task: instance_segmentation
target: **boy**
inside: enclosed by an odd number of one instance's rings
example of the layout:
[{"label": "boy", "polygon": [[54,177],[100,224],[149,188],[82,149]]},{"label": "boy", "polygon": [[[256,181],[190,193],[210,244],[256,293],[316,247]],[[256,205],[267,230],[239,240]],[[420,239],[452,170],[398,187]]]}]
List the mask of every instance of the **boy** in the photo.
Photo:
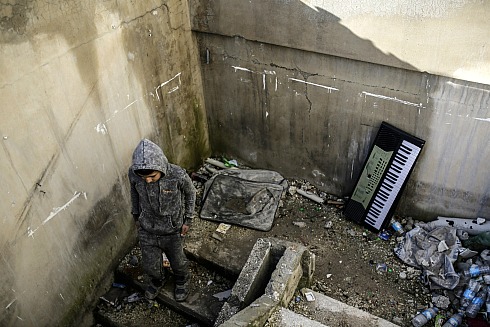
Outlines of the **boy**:
[{"label": "boy", "polygon": [[196,191],[190,178],[182,167],[169,163],[160,146],[144,138],[133,151],[132,164],[128,173],[131,189],[132,215],[139,223],[138,236],[142,253],[142,266],[144,271],[148,276],[149,281],[145,294],[147,298],[153,300],[164,285],[166,277],[162,265],[162,251],[167,255],[175,277],[175,288],[174,295],[177,302],[185,301],[189,292],[188,288],[189,274],[188,262],[183,251],[183,236],[189,231],[195,206]]}]

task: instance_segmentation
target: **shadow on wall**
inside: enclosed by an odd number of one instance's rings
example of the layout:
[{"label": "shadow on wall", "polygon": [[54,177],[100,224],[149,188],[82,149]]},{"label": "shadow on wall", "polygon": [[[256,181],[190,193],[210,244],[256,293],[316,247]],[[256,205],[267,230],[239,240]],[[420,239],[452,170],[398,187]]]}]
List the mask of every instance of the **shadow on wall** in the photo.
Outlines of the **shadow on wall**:
[{"label": "shadow on wall", "polygon": [[198,32],[205,32],[223,35],[243,37],[248,40],[262,42],[297,49],[379,64],[418,71],[417,68],[391,54],[387,54],[380,50],[370,41],[359,37],[343,25],[340,18],[322,8],[316,7],[312,8],[301,1],[293,1],[275,0],[262,3],[235,0],[229,1],[191,0],[191,18],[193,29]]}]

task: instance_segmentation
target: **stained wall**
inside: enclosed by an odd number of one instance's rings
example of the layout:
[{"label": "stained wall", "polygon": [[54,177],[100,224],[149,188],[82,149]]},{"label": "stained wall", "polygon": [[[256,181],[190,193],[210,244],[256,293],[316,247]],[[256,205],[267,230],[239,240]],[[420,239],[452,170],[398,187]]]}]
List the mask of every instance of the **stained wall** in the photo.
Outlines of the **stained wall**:
[{"label": "stained wall", "polygon": [[147,137],[161,145],[170,160],[192,170],[209,155],[209,148],[200,73],[195,41],[190,29],[188,4],[184,1],[21,1],[13,0],[0,3],[0,99],[1,103],[0,136],[0,224],[0,326],[81,326],[81,316],[89,310],[103,289],[101,284],[116,262],[135,241],[134,223],[130,214],[127,175],[133,149],[142,137]]},{"label": "stained wall", "polygon": [[490,13],[490,4],[485,1],[357,1],[353,2],[320,0],[226,1],[192,0],[191,5],[192,27],[198,36],[211,143],[215,153],[238,159],[249,165],[277,170],[287,176],[308,180],[326,192],[342,196],[351,194],[381,122],[385,121],[426,141],[425,145],[402,197],[397,213],[427,220],[439,215],[470,218],[490,216],[490,173],[488,141],[490,137],[490,51],[490,24],[481,13]]}]

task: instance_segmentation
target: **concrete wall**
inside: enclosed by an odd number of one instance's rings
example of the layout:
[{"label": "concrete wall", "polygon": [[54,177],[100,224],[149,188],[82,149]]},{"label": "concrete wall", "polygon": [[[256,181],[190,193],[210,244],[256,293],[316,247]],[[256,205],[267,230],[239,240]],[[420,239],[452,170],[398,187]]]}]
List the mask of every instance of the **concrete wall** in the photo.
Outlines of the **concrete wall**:
[{"label": "concrete wall", "polygon": [[303,0],[244,1],[236,0],[219,1],[191,0],[192,29],[198,34],[211,143],[214,153],[225,155],[256,167],[275,169],[285,176],[308,179],[325,191],[339,195],[350,195],[380,123],[386,121],[427,141],[398,209],[400,213],[427,220],[439,215],[467,217],[483,216],[490,217],[490,149],[487,144],[490,137],[490,23],[481,13],[490,11],[490,3],[486,1],[377,1],[371,0],[351,2]]},{"label": "concrete wall", "polygon": [[80,324],[80,316],[96,294],[98,285],[114,263],[135,239],[133,223],[130,213],[127,174],[132,151],[142,137],[148,137],[160,144],[171,161],[189,168],[198,166],[209,153],[201,80],[196,45],[190,29],[188,3],[179,0],[157,1],[10,1],[0,3],[0,99],[2,104],[0,124],[0,223],[0,326],[71,326]]}]

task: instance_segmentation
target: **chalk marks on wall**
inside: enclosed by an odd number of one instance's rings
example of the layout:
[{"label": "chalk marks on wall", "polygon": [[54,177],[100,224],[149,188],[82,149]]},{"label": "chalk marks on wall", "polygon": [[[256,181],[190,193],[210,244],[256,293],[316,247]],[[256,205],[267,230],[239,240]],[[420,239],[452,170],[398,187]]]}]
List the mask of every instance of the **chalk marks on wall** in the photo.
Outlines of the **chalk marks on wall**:
[{"label": "chalk marks on wall", "polygon": [[33,237],[34,234],[39,228],[47,223],[56,216],[62,211],[66,209],[78,198],[79,198],[82,194],[86,200],[87,196],[85,192],[80,192],[76,191],[70,200],[63,205],[59,207],[55,207],[50,213],[47,218],[46,218],[42,221],[41,225],[34,229],[32,229],[29,225],[28,230],[28,237]]},{"label": "chalk marks on wall", "polygon": [[[265,91],[267,83],[267,75],[273,76],[272,81],[274,85],[274,91],[278,91],[278,85],[282,84],[279,80],[275,71],[268,70],[258,71],[254,71],[247,68],[236,66],[231,66],[235,72],[246,72],[248,73],[262,75],[262,89]],[[288,83],[301,83],[325,89],[330,93],[333,91],[339,91],[339,89],[334,87],[324,85],[305,81],[300,79],[294,78],[288,78]],[[249,83],[251,79],[243,79],[241,76],[240,81],[242,82]]]},{"label": "chalk marks on wall", "polygon": [[339,89],[337,88],[332,87],[319,84],[315,83],[313,83],[309,82],[294,78],[289,78],[288,80],[295,82],[303,83],[309,85],[310,85],[318,87],[323,88],[329,91],[330,94],[333,91],[339,91]]},{"label": "chalk marks on wall", "polygon": [[[160,93],[164,94],[163,89],[166,85],[170,88],[164,92],[168,95],[177,91],[181,88],[181,71],[174,76],[168,80],[157,85],[152,92],[147,93],[141,97],[131,102],[121,109],[118,109],[113,112],[109,118],[104,121],[97,124],[94,128],[96,132],[104,135],[108,134],[108,129],[107,124],[112,120],[118,115],[128,110],[131,110],[137,102],[144,100],[146,97],[150,96],[154,98],[156,97],[158,101],[161,101]],[[128,96],[129,99],[129,93]]]},{"label": "chalk marks on wall", "polygon": [[164,86],[177,79],[178,85],[171,88],[167,93],[168,94],[172,93],[179,89],[181,84],[181,72],[180,72],[170,79],[162,83],[155,88],[155,94],[158,100],[160,100],[160,98],[158,94],[158,90],[162,88]]},{"label": "chalk marks on wall", "polygon": [[110,121],[120,113],[126,110],[136,103],[137,102],[141,100],[142,99],[137,99],[139,100],[135,100],[120,110],[115,110],[111,116],[110,118],[103,122],[98,124],[97,125],[95,128],[98,133],[107,134],[107,128],[106,124]]},{"label": "chalk marks on wall", "polygon": [[365,95],[363,96],[373,97],[381,99],[395,102],[403,104],[409,106],[413,106],[419,108],[426,108],[421,104],[423,103],[415,103],[399,99],[396,97],[390,97],[382,95],[371,93],[363,91],[361,94]]}]

